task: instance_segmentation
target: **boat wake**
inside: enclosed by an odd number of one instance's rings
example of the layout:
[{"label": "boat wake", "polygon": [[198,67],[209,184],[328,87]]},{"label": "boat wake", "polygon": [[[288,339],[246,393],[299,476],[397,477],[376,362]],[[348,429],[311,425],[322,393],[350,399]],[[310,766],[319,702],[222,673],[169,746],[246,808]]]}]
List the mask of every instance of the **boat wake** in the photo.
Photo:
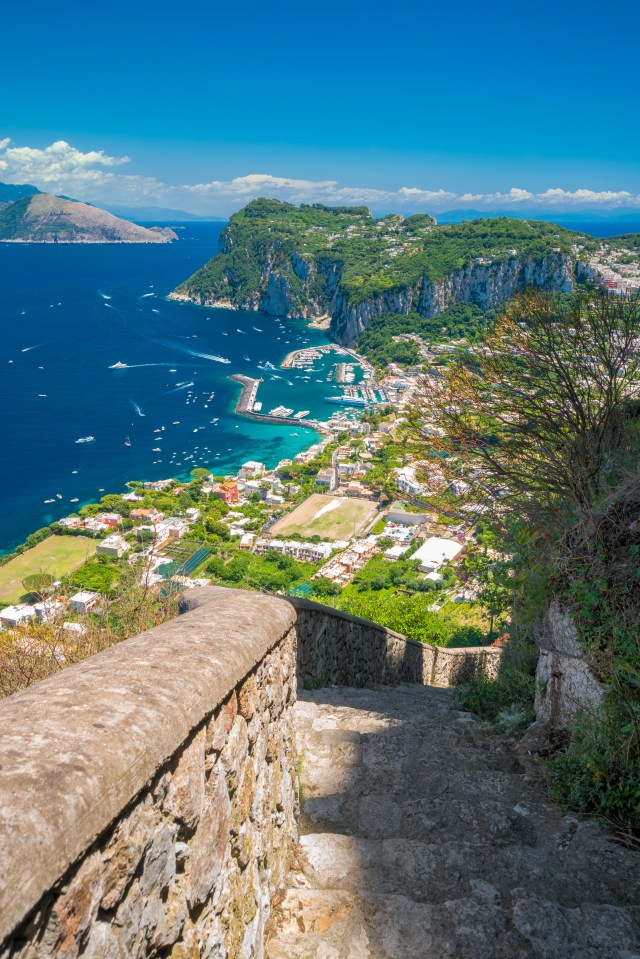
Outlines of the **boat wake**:
[{"label": "boat wake", "polygon": [[131,403],[133,407],[136,412],[140,417],[144,417],[145,413],[142,411],[140,407],[135,401],[131,400]]},{"label": "boat wake", "polygon": [[251,328],[259,332],[263,332],[263,330],[254,326]]},{"label": "boat wake", "polygon": [[156,295],[153,291],[152,293],[146,293],[141,296],[141,298],[143,298],[152,297]]}]

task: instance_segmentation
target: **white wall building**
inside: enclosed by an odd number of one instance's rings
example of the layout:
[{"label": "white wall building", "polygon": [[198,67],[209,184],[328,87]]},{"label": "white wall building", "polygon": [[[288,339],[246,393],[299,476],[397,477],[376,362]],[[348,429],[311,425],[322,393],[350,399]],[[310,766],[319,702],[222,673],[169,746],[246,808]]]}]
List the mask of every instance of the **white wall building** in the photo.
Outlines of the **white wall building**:
[{"label": "white wall building", "polygon": [[463,545],[456,541],[433,536],[429,538],[410,558],[419,560],[420,564],[420,569],[424,572],[437,572],[442,565],[453,560],[463,550]]}]

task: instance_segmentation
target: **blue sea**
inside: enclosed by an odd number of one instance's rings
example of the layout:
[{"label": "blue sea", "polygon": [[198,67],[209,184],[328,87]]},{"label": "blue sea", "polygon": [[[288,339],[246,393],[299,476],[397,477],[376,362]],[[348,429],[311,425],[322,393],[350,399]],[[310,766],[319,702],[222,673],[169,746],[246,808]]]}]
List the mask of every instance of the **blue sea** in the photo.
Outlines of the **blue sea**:
[{"label": "blue sea", "polygon": [[[328,343],[325,333],[309,329],[305,323],[254,313],[205,308],[168,301],[165,295],[216,252],[221,225],[187,224],[178,228],[179,241],[168,245],[38,245],[0,244],[0,404],[2,411],[2,469],[0,475],[0,553],[10,551],[30,533],[108,492],[124,491],[125,481],[187,476],[198,465],[220,474],[236,471],[246,459],[258,459],[270,467],[315,442],[318,434],[306,428],[255,423],[233,413],[240,387],[228,379],[231,372],[265,378],[257,393],[265,412],[280,404],[325,420],[337,407],[323,401],[337,390],[327,378],[338,358],[334,353],[316,362],[313,372],[279,369],[280,362],[291,349]],[[75,442],[92,435],[94,442]],[[120,361],[125,369],[109,368]]]}]

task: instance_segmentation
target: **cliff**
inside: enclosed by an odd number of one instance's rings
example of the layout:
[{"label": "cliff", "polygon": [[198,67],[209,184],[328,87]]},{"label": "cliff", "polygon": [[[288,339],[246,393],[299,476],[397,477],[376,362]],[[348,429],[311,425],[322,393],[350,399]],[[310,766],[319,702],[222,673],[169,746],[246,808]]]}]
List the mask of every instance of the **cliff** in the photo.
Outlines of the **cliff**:
[{"label": "cliff", "polygon": [[0,240],[8,242],[36,243],[166,243],[178,238],[172,229],[146,228],[119,218],[101,209],[76,201],[63,199],[46,193],[39,193],[22,197],[0,210]]},{"label": "cliff", "polygon": [[406,314],[413,310],[423,317],[433,317],[455,302],[470,302],[484,309],[494,307],[526,286],[565,291],[571,290],[580,256],[597,247],[598,241],[548,223],[501,218],[438,226],[433,218],[422,214],[404,219],[396,214],[375,220],[366,208],[297,207],[271,200],[257,200],[234,215],[220,238],[220,253],[178,287],[172,296],[207,306],[222,306],[294,317],[331,316],[330,334],[341,344],[351,346],[373,318],[387,313]]}]

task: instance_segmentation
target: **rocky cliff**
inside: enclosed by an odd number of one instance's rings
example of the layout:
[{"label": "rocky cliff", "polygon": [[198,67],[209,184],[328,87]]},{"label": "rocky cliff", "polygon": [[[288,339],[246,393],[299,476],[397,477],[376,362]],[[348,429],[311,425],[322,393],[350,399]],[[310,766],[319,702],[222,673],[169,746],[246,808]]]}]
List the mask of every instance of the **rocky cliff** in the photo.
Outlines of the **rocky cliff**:
[{"label": "rocky cliff", "polygon": [[596,241],[545,222],[492,219],[438,227],[432,217],[418,216],[406,219],[393,215],[376,221],[365,208],[296,207],[265,200],[254,202],[235,215],[220,237],[220,253],[175,290],[174,297],[209,306],[225,306],[283,316],[308,318],[331,316],[330,334],[339,344],[352,346],[373,318],[389,313],[433,317],[457,301],[473,303],[484,310],[495,306],[529,285],[548,291],[570,291],[583,249]]}]

